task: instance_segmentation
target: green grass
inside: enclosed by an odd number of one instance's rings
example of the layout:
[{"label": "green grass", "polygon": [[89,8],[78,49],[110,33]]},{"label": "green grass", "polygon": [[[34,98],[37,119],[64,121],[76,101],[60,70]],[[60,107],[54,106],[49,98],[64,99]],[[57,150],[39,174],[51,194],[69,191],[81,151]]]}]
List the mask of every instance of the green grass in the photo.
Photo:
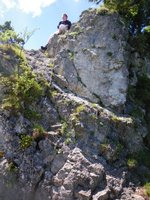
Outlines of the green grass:
[{"label": "green grass", "polygon": [[129,158],[127,161],[127,167],[128,165],[129,169],[133,169],[137,167],[138,163],[136,159],[132,158]]},{"label": "green grass", "polygon": [[107,15],[111,13],[109,9],[104,6],[101,6],[97,8],[96,13],[96,14],[101,15]]},{"label": "green grass", "polygon": [[23,135],[25,134],[21,135],[20,140],[20,146],[22,150],[24,150],[28,148],[32,145],[33,139],[33,137],[29,135]]},{"label": "green grass", "polygon": [[31,102],[35,102],[37,98],[39,98],[43,93],[43,89],[41,85],[36,81],[36,77],[35,74],[33,74],[29,68],[25,66],[22,66],[22,73],[18,76],[17,72],[13,75],[6,77],[1,77],[1,79],[0,84],[4,86],[7,90],[7,93],[4,99],[3,98],[2,108],[4,109],[20,111],[22,112],[23,111],[33,103]]},{"label": "green grass", "polygon": [[38,124],[35,124],[33,128],[33,133],[32,134],[33,138],[35,141],[39,141],[43,139],[44,139],[45,135],[46,137],[46,132],[42,125]]},{"label": "green grass", "polygon": [[144,186],[145,192],[148,197],[150,197],[150,182],[146,183]]},{"label": "green grass", "polygon": [[11,45],[5,44],[0,44],[0,49],[2,50],[7,54],[13,56],[11,57],[16,56],[19,58],[23,61],[26,62],[26,57],[24,52],[18,45],[12,44]]},{"label": "green grass", "polygon": [[101,143],[100,146],[100,151],[103,153],[108,151],[109,149],[109,143],[106,141],[105,143]]},{"label": "green grass", "polygon": [[107,56],[110,57],[114,56],[113,55],[113,53],[111,52],[107,52]]},{"label": "green grass", "polygon": [[82,104],[83,105],[79,105],[76,109],[75,112],[78,114],[84,111],[86,111],[86,106]]},{"label": "green grass", "polygon": [[67,134],[68,126],[67,122],[63,122],[61,128],[60,132],[61,132],[62,135],[66,135]]}]

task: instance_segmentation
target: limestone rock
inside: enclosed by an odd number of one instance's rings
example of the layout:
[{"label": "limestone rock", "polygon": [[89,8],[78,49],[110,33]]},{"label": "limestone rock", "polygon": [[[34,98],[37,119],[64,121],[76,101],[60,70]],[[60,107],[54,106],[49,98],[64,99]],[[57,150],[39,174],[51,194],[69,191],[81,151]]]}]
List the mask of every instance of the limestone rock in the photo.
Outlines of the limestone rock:
[{"label": "limestone rock", "polygon": [[105,200],[109,199],[109,191],[110,190],[106,189],[102,191],[101,191],[94,195],[93,196],[93,200]]},{"label": "limestone rock", "polygon": [[66,191],[73,191],[74,189],[74,193],[70,193],[69,197],[70,199],[74,199],[75,197],[81,199],[89,199],[91,195],[91,192],[95,190],[99,185],[101,183],[106,184],[105,179],[105,174],[103,170],[103,167],[99,164],[91,164],[84,156],[80,150],[81,149],[75,148],[72,152],[68,157],[67,161],[64,165],[54,177],[54,184],[56,188],[57,186],[58,195],[60,199],[63,198],[64,192],[62,195],[62,188],[65,188]]},{"label": "limestone rock", "polygon": [[[127,68],[128,64],[126,48],[127,40],[127,33],[123,24],[120,17],[114,14],[112,15],[98,15],[95,10],[91,10],[87,12],[83,12],[80,19],[78,23],[74,25],[69,33],[65,35],[61,36],[54,35],[48,48],[48,52],[50,56],[55,58],[55,66],[54,71],[59,75],[59,79],[63,81],[57,81],[62,85],[67,86],[70,90],[74,92],[78,95],[88,99],[94,102],[100,102],[104,105],[108,107],[115,107],[122,106],[126,102],[126,98],[128,83],[128,72]],[[64,79],[66,83],[64,84]]]}]

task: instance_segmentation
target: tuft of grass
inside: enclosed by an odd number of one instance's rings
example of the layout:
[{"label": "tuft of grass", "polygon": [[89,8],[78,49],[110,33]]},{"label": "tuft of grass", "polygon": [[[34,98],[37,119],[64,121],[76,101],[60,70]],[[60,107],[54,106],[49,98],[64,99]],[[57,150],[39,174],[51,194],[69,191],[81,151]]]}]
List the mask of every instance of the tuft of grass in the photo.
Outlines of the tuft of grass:
[{"label": "tuft of grass", "polygon": [[83,32],[82,28],[80,26],[76,26],[74,29],[74,31],[69,33],[69,35],[73,37],[74,39],[78,38],[76,37]]},{"label": "tuft of grass", "polygon": [[111,52],[107,52],[107,56],[110,57],[114,56],[113,55],[113,53]]},{"label": "tuft of grass", "polygon": [[54,64],[52,63],[50,63],[49,66],[49,68],[54,68]]},{"label": "tuft of grass", "polygon": [[8,171],[11,172],[16,172],[18,169],[16,165],[12,162],[10,162],[8,167]]},{"label": "tuft of grass", "polygon": [[101,15],[107,15],[111,13],[109,9],[108,8],[104,6],[100,6],[98,9],[97,7],[96,14]]},{"label": "tuft of grass", "polygon": [[150,196],[150,182],[148,182],[144,185],[145,193],[149,198]]},{"label": "tuft of grass", "polygon": [[46,134],[46,132],[44,128],[42,128],[44,127],[38,124],[35,124],[33,129],[32,136],[35,141],[39,141],[45,138]]},{"label": "tuft of grass", "polygon": [[5,153],[2,151],[0,151],[0,158],[3,158]]},{"label": "tuft of grass", "polygon": [[33,139],[33,137],[29,135],[23,135],[25,134],[21,135],[20,140],[20,145],[22,150],[24,150],[28,148],[32,145]]},{"label": "tuft of grass", "polygon": [[117,40],[117,37],[115,33],[113,34],[112,35],[112,39]]},{"label": "tuft of grass", "polygon": [[103,153],[107,152],[109,149],[110,144],[106,141],[106,142],[100,144],[100,151]]},{"label": "tuft of grass", "polygon": [[79,105],[76,109],[75,112],[78,114],[84,111],[86,111],[86,108],[84,104],[81,104],[83,105]]},{"label": "tuft of grass", "polygon": [[6,97],[3,99],[2,108],[5,109],[19,111],[23,111],[30,105],[38,98],[43,94],[43,89],[41,85],[36,81],[36,77],[35,74],[32,73],[30,68],[26,66],[23,65],[22,68],[22,72],[19,76],[16,72],[15,74],[8,77],[2,77],[0,83],[2,85],[6,87],[7,91]]},{"label": "tuft of grass", "polygon": [[7,45],[9,44],[0,44],[0,49],[2,49],[5,53],[14,57],[14,56],[19,58],[20,59],[25,62],[27,62],[25,54],[19,46],[15,44]]},{"label": "tuft of grass", "polygon": [[32,110],[34,109],[31,110],[30,108],[26,108],[24,111],[24,115],[26,118],[31,120],[32,119],[36,120],[40,120],[42,116],[41,115],[41,114],[36,111]]},{"label": "tuft of grass", "polygon": [[71,52],[70,50],[69,54],[69,58],[72,62],[74,59],[74,52]]},{"label": "tuft of grass", "polygon": [[123,149],[123,145],[118,142],[116,146],[116,154],[119,156]]},{"label": "tuft of grass", "polygon": [[69,34],[69,35],[74,37],[75,38],[81,33],[76,31],[75,31],[70,33]]},{"label": "tuft of grass", "polygon": [[137,167],[138,163],[136,159],[132,158],[129,158],[127,161],[127,165],[129,169],[133,169]]},{"label": "tuft of grass", "polygon": [[50,92],[50,96],[53,97],[53,98],[58,96],[59,94],[57,90],[53,89],[51,89]]},{"label": "tuft of grass", "polygon": [[63,122],[62,127],[61,125],[61,130],[60,131],[62,135],[66,135],[67,134],[68,126],[67,122]]}]

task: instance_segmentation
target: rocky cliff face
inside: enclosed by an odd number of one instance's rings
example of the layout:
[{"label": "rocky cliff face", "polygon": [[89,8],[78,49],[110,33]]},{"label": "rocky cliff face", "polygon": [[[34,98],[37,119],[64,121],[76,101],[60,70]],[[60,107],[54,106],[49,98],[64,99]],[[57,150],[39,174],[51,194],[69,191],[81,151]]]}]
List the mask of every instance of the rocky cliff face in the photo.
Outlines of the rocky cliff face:
[{"label": "rocky cliff face", "polygon": [[49,48],[48,52],[51,57],[55,57],[55,67],[54,71],[58,74],[58,78],[61,83],[75,93],[80,96],[88,99],[93,102],[98,102],[105,106],[110,107],[119,107],[123,106],[126,100],[127,89],[128,85],[128,69],[127,42],[128,34],[123,23],[121,18],[117,14],[111,15],[104,15],[98,14],[94,11],[89,12],[85,11],[82,14],[80,19],[78,23],[74,24],[71,30],[72,32],[64,36],[58,37],[56,34],[52,39]]},{"label": "rocky cliff face", "polygon": [[[128,83],[128,52],[126,48],[127,33],[121,19],[116,15],[98,15],[95,10],[83,12],[78,23],[73,25],[71,32],[60,36],[55,35],[52,39],[48,51],[50,58],[47,58],[45,54],[39,51],[25,51],[27,61],[38,82],[44,84],[44,90],[41,96],[28,105],[28,111],[34,110],[32,118],[24,112],[15,113],[9,110],[0,109],[0,199],[7,200],[15,199],[16,200],[46,200],[50,199],[55,200],[104,200],[125,199],[144,200],[144,198],[138,194],[136,187],[140,180],[138,172],[134,177],[135,183],[131,181],[132,173],[135,166],[128,163],[128,157],[132,154],[145,148],[143,140],[147,133],[147,127],[142,122],[122,113],[118,115],[107,109],[113,109],[121,111],[125,106]],[[140,173],[144,174],[149,169],[140,167]],[[5,98],[5,91],[2,97],[0,95],[1,100]],[[33,124],[38,124],[39,126],[35,128]],[[38,113],[38,119],[35,113]],[[92,102],[99,102],[100,104]]]}]

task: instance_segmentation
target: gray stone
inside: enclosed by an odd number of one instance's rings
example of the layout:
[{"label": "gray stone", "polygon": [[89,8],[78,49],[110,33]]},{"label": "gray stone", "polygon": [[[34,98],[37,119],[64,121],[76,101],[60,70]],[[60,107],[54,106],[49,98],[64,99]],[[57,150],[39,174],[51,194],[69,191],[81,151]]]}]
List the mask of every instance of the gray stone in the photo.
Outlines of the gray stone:
[{"label": "gray stone", "polygon": [[56,174],[63,166],[64,165],[67,158],[63,155],[61,154],[57,154],[59,155],[56,155],[51,165],[51,170],[53,174]]},{"label": "gray stone", "polygon": [[[105,184],[105,174],[103,170],[103,167],[99,164],[94,164],[94,165],[85,158],[80,149],[76,148],[69,154],[69,155],[67,160],[63,167],[60,169],[54,178],[54,183],[57,188],[59,196],[61,195],[59,191],[62,186],[68,191],[75,191],[75,196],[80,199],[89,199],[91,195],[91,191],[95,190],[95,189],[100,183]],[[68,197],[73,198],[73,195]],[[92,177],[91,173],[93,173]]]},{"label": "gray stone", "polygon": [[[97,15],[95,10],[91,10],[82,14],[80,20],[77,24],[73,26],[71,30],[72,32],[62,36],[54,36],[51,40],[51,42],[48,48],[48,52],[51,57],[55,57],[55,64],[56,68],[54,68],[55,73],[56,73],[66,81],[66,86],[80,96],[84,97],[92,101],[97,102],[101,101],[105,106],[111,107],[115,107],[122,106],[126,102],[126,98],[128,83],[127,57],[125,48],[127,39],[127,33],[124,26],[120,23],[121,19],[118,15]],[[75,39],[70,35],[74,32],[78,33]],[[88,28],[84,26],[88,24]],[[91,19],[89,21],[86,19]]]},{"label": "gray stone", "polygon": [[80,190],[82,191],[79,191],[77,196],[79,200],[90,200],[91,198],[91,190],[86,191]]},{"label": "gray stone", "polygon": [[94,195],[93,196],[92,200],[108,200],[109,198],[109,192],[111,192],[107,189],[104,190],[99,192]]}]

